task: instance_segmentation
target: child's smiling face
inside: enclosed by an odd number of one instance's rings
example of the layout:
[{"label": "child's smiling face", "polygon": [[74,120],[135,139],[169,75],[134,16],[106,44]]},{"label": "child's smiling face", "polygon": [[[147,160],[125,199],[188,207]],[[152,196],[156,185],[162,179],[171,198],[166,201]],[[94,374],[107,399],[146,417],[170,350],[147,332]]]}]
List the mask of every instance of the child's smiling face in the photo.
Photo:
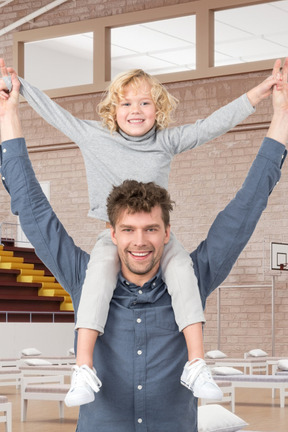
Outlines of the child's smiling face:
[{"label": "child's smiling face", "polygon": [[120,100],[116,110],[116,120],[120,129],[128,135],[133,136],[141,136],[145,134],[154,126],[156,118],[156,108],[151,95],[151,87],[144,79],[137,88],[129,84],[124,88],[123,99]]}]

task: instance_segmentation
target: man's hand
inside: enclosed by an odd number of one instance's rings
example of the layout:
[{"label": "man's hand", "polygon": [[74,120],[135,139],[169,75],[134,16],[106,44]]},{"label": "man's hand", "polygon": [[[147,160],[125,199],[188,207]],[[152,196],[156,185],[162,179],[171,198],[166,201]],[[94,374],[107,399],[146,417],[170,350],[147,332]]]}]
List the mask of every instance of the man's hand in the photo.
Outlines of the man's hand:
[{"label": "man's hand", "polygon": [[9,96],[9,92],[7,87],[3,79],[1,79],[1,78],[9,76],[10,74],[14,74],[17,75],[17,73],[13,68],[9,67],[7,69],[5,62],[3,58],[0,58],[0,99],[2,99],[6,100]]},{"label": "man's hand", "polygon": [[277,59],[274,64],[272,75],[267,78],[257,86],[253,88],[249,91],[247,92],[247,96],[252,106],[256,106],[259,102],[271,95],[273,90],[274,85],[278,85],[281,79],[281,74],[279,73],[281,65],[281,60]]},{"label": "man's hand", "polygon": [[0,122],[1,140],[4,141],[24,136],[23,135],[19,115],[19,93],[20,83],[15,73],[11,73],[12,85],[13,87],[11,92],[4,98],[0,98]]},{"label": "man's hand", "polygon": [[288,58],[286,58],[281,72],[280,68],[281,64],[278,66],[278,70],[275,72],[281,76],[281,78],[273,88],[273,107],[274,111],[271,123],[268,131],[267,136],[276,140],[286,145],[288,141]]}]

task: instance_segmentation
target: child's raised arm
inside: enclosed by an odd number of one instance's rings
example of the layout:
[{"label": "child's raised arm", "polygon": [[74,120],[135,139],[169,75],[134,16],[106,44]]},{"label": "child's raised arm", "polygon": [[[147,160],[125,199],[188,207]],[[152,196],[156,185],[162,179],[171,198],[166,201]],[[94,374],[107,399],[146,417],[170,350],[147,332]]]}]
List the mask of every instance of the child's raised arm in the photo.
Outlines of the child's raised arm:
[{"label": "child's raised arm", "polygon": [[[63,133],[79,145],[79,142],[83,142],[83,137],[86,133],[86,122],[73,116],[73,115],[51,99],[50,99],[48,95],[30,84],[22,78],[18,77],[20,84],[20,93],[34,110],[45,120],[51,125]],[[0,82],[0,97],[3,99],[7,98],[7,89],[11,91],[11,74],[16,74],[15,69],[6,66],[3,58],[0,58],[0,69],[1,73]]]}]

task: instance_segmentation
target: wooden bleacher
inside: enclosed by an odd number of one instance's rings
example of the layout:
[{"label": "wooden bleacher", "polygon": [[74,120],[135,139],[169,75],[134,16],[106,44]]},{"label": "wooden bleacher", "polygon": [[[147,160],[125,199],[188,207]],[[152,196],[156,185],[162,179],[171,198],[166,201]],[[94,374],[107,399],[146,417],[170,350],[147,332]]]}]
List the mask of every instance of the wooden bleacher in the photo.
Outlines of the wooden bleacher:
[{"label": "wooden bleacher", "polygon": [[74,313],[71,298],[36,255],[34,249],[17,247],[10,239],[7,243],[3,238],[0,247],[0,322],[74,322]]}]

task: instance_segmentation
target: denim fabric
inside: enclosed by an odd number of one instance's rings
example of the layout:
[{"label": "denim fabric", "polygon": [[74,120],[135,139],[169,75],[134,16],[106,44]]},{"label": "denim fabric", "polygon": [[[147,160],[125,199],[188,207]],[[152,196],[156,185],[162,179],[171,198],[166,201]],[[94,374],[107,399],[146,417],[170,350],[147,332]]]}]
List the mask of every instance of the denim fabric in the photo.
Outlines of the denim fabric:
[{"label": "denim fabric", "polygon": [[[103,384],[93,403],[80,407],[77,432],[197,432],[197,401],[187,389],[180,385],[179,379],[187,356],[184,340],[176,325],[169,295],[159,272],[153,279],[140,288],[123,279],[120,274],[111,304],[104,335],[98,339],[94,353],[94,363]],[[3,184],[11,196],[11,207],[14,214],[19,214],[22,227],[29,240],[34,246],[37,254],[72,298],[76,317],[87,265],[89,260],[88,254],[76,246],[52,210],[37,181],[26,150],[24,138],[3,142],[1,148],[1,172]],[[213,223],[207,237],[191,255],[204,309],[208,295],[223,282],[253,232],[257,222],[267,204],[268,197],[280,177],[281,167],[286,155],[285,146],[266,137],[242,187],[235,197],[217,217]]]}]

